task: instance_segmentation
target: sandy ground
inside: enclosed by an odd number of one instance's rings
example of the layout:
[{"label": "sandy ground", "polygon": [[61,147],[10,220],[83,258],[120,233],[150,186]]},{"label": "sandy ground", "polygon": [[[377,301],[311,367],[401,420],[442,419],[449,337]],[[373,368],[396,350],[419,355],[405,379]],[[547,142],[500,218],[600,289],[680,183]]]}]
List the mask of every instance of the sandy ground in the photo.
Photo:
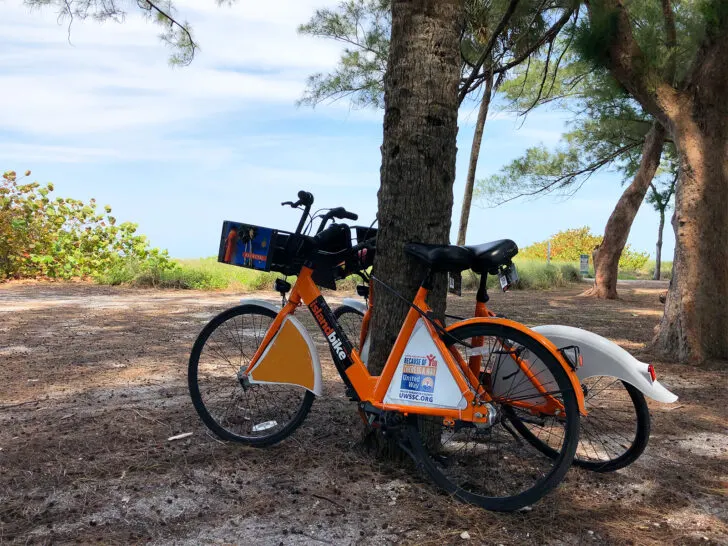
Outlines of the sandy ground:
[{"label": "sandy ground", "polygon": [[[613,474],[599,475],[573,468],[560,488],[526,512],[507,515],[490,513],[461,504],[438,492],[409,465],[383,462],[360,446],[360,427],[353,403],[348,401],[320,337],[316,338],[324,365],[325,391],[300,429],[280,445],[262,450],[224,443],[211,436],[198,419],[187,394],[186,368],[190,347],[201,328],[214,314],[236,304],[239,294],[181,291],[149,291],[76,284],[0,284],[0,543],[113,543],[366,544],[407,543],[430,544],[728,544],[728,372],[655,361],[660,380],[681,397],[676,405],[651,402],[652,436],[645,454],[633,466]],[[643,351],[660,316],[659,285],[628,283],[621,288],[621,301],[599,302],[578,297],[579,289],[493,294],[492,308],[526,324],[559,323],[583,327],[609,337],[635,354]],[[473,296],[450,300],[450,312],[470,314]],[[189,431],[193,436],[172,443],[166,438]],[[275,292],[255,295],[277,301]],[[327,297],[332,307],[343,293]]]}]

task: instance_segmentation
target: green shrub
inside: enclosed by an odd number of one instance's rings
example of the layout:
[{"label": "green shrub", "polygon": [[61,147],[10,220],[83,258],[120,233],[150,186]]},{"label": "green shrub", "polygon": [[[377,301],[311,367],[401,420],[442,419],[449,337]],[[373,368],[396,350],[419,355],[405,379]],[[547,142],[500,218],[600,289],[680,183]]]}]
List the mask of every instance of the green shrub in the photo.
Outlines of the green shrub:
[{"label": "green shrub", "polygon": [[581,275],[580,271],[578,267],[572,264],[562,264],[560,266],[563,279],[569,283],[581,282]]},{"label": "green shrub", "polygon": [[22,184],[21,180],[31,175],[28,170],[20,179],[13,170],[3,174],[0,184],[0,279],[12,278],[43,277],[65,279],[84,277],[107,277],[115,283],[128,282],[134,275],[132,268],[146,263],[148,267],[159,268],[169,267],[171,262],[166,252],[150,248],[145,237],[136,234],[137,226],[129,222],[118,224],[111,214],[111,207],[105,205],[104,212],[99,213],[94,198],[87,203],[79,200],[50,196],[54,189],[52,183],[43,186],[36,182]]},{"label": "green shrub", "polygon": [[[587,254],[591,260],[592,251],[602,242],[603,236],[592,234],[588,227],[582,227],[559,232],[547,240],[530,245],[520,250],[519,258],[546,261],[549,241],[551,242],[551,257],[552,261],[579,263],[581,254]],[[626,245],[620,257],[619,266],[620,271],[626,271],[633,272],[642,269],[649,260],[649,254],[633,250],[630,245]]]}]

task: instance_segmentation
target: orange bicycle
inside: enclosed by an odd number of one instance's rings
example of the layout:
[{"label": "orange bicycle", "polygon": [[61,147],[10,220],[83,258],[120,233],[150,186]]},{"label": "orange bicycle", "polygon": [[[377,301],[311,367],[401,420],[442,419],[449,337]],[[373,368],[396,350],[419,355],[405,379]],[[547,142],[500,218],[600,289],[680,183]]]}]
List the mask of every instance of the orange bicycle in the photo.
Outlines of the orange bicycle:
[{"label": "orange bicycle", "polygon": [[[193,403],[204,424],[222,439],[260,447],[282,441],[300,425],[323,386],[319,359],[310,335],[293,314],[306,305],[329,344],[334,364],[366,423],[392,437],[438,485],[459,499],[491,510],[512,511],[533,503],[559,484],[571,464],[577,445],[583,396],[571,365],[546,338],[513,321],[491,317],[467,319],[447,326],[432,318],[426,299],[436,274],[472,268],[474,255],[463,247],[409,243],[404,250],[421,263],[425,274],[381,374],[372,376],[316,285],[338,264],[355,262],[370,242],[352,245],[347,224],[326,225],[332,218],[357,220],[355,215],[341,208],[331,209],[323,218],[315,237],[301,230],[313,204],[313,195],[299,191],[299,202],[287,204],[304,212],[295,233],[257,228],[256,233],[268,238],[242,250],[262,268],[298,276],[293,286],[280,278],[275,286],[287,299],[281,308],[255,299],[221,313],[205,326],[195,343],[189,360],[188,381]],[[499,364],[498,382],[473,372],[473,360],[496,355]],[[521,439],[523,426],[538,430],[556,456],[548,456]]]},{"label": "orange bicycle", "polygon": [[[672,393],[661,391],[654,377],[654,368],[648,373],[653,374],[649,383],[635,381],[640,376],[612,376],[620,369],[600,365],[588,360],[588,370],[581,368],[581,349],[587,350],[587,358],[598,359],[606,355],[589,351],[589,344],[594,338],[584,338],[577,340],[556,336],[564,346],[558,350],[575,366],[580,382],[588,415],[582,415],[579,444],[573,462],[577,466],[596,472],[612,472],[628,466],[640,457],[648,444],[650,433],[650,416],[643,389],[651,396],[665,402],[674,402]],[[501,240],[479,245],[465,247],[475,256],[474,269],[480,276],[474,313],[475,317],[499,317],[488,306],[487,278],[489,273],[499,277],[501,287],[505,292],[517,279],[517,272],[509,264],[518,251],[517,245],[511,240]],[[359,351],[362,359],[365,363],[368,355],[369,323],[373,307],[373,287],[370,276],[363,269],[356,272],[365,283],[357,287],[358,294],[364,298],[364,302],[347,298],[334,310],[334,314]],[[553,456],[558,455],[542,437],[538,428],[525,424],[513,426],[532,445],[546,454]],[[474,374],[486,374],[490,381],[497,380],[498,374],[507,374],[509,370],[501,368],[497,370],[494,364],[478,356],[471,357],[469,363]],[[456,275],[449,277],[451,291],[460,296],[459,280]],[[376,237],[376,229],[359,227],[359,233],[371,238]],[[561,327],[550,326],[533,329],[558,334]],[[596,339],[601,352],[611,342],[603,339]],[[368,249],[368,263],[372,262],[375,249]],[[609,358],[621,358],[622,354],[608,353]],[[446,315],[451,319],[464,320],[460,316]],[[474,343],[483,345],[486,339],[477,339]],[[578,343],[588,344],[579,348]],[[626,380],[632,380],[639,388]]]}]

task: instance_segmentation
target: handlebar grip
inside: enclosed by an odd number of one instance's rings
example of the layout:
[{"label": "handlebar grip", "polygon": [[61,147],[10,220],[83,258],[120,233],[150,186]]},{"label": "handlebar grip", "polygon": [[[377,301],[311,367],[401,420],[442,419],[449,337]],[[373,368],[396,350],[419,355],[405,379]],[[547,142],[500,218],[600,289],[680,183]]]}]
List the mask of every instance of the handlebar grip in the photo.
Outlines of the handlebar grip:
[{"label": "handlebar grip", "polygon": [[342,207],[338,207],[330,210],[330,216],[339,219],[348,219],[354,221],[358,220],[358,215],[354,213],[348,211]]},{"label": "handlebar grip", "polygon": [[314,200],[314,199],[313,195],[309,192],[303,191],[299,191],[298,194],[299,202],[305,206],[309,207],[313,204]]},{"label": "handlebar grip", "polygon": [[338,218],[344,219],[348,219],[354,221],[358,220],[358,215],[354,213],[348,211],[344,211],[344,213]]}]

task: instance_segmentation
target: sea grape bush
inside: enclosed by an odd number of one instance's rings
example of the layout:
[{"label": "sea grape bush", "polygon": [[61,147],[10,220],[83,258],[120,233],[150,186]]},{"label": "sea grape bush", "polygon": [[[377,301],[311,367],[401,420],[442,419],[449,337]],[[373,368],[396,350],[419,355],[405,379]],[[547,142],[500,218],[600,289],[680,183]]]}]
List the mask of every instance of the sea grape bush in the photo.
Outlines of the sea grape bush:
[{"label": "sea grape bush", "polygon": [[98,277],[122,263],[131,260],[152,265],[158,270],[175,267],[166,252],[150,247],[146,237],[137,234],[137,225],[129,222],[117,223],[108,205],[100,212],[94,199],[86,203],[80,200],[52,196],[53,184],[42,185],[36,182],[22,182],[30,176],[30,170],[22,177],[18,177],[15,171],[6,171],[0,182],[0,279],[45,277],[61,279]]},{"label": "sea grape bush", "polygon": [[[578,262],[582,253],[591,256],[593,249],[602,242],[602,236],[592,234],[588,226],[560,231],[547,240],[533,244],[520,250],[519,255],[524,258],[539,260],[546,260],[549,239],[551,243],[551,260],[566,262]],[[636,251],[626,244],[619,261],[619,269],[623,271],[637,271],[642,269],[649,259],[649,254]]]}]

